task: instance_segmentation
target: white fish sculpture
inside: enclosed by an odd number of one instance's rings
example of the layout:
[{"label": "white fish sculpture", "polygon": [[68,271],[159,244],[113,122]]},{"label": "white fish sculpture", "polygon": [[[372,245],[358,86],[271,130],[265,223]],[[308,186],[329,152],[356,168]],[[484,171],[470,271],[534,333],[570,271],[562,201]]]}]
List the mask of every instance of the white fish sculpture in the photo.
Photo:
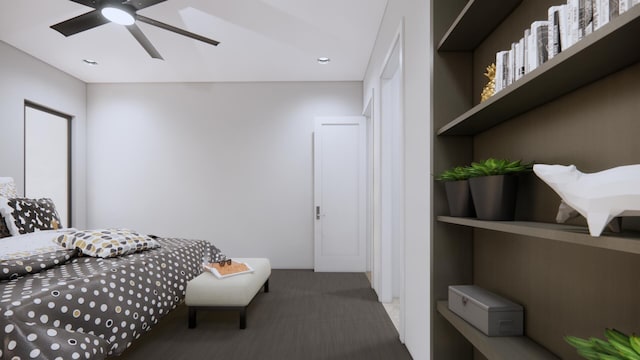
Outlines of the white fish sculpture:
[{"label": "white fish sculpture", "polygon": [[533,168],[534,173],[552,188],[560,196],[564,203],[574,209],[580,214],[586,218],[591,236],[598,237],[604,229],[614,218],[622,216],[640,216],[640,165],[630,165],[617,167],[594,173],[582,173],[574,166],[535,164]]},{"label": "white fish sculpture", "polygon": [[[568,205],[562,200],[559,206],[557,215],[556,216],[556,222],[560,223],[564,223],[568,220],[580,216],[580,213],[579,213]],[[620,233],[622,230],[622,217],[615,217],[608,225],[609,230],[615,233]]]}]

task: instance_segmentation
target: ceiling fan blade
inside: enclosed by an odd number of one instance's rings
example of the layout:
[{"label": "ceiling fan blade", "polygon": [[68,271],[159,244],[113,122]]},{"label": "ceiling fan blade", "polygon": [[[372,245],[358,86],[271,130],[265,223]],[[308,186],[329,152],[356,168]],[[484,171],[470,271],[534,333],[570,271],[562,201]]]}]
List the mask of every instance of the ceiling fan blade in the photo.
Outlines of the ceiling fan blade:
[{"label": "ceiling fan blade", "polygon": [[218,41],[207,38],[197,34],[192,33],[170,25],[146,17],[138,14],[135,15],[137,20],[148,24],[153,25],[172,32],[204,42],[212,45],[216,46],[220,43]]},{"label": "ceiling fan blade", "polygon": [[107,23],[109,22],[98,10],[94,10],[89,12],[51,26],[50,27],[55,30],[59,32],[65,36],[69,36]]},{"label": "ceiling fan blade", "polygon": [[98,1],[96,0],[70,0],[70,1],[84,5],[89,7],[96,8],[98,7]]},{"label": "ceiling fan blade", "polygon": [[129,31],[140,44],[148,53],[151,57],[157,59],[164,60],[157,50],[155,48],[141,30],[135,23],[126,27]]},{"label": "ceiling fan blade", "polygon": [[[167,0],[129,0],[123,3],[133,6],[136,10],[140,10],[153,5],[166,1]],[[78,0],[79,1],[96,1],[94,0]],[[76,1],[76,0],[72,0],[72,1]]]}]

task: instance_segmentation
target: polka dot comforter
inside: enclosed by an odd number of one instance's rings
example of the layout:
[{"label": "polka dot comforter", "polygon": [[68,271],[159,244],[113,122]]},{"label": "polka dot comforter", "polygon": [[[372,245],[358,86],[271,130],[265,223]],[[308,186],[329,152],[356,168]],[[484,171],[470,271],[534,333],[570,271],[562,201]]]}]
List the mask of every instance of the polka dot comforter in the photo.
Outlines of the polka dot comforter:
[{"label": "polka dot comforter", "polygon": [[0,274],[10,274],[0,281],[0,331],[3,340],[0,346],[0,359],[101,359],[121,353],[183,300],[187,281],[202,273],[202,263],[221,256],[219,250],[207,241],[170,238],[158,238],[159,248],[113,258],[99,258],[83,256],[72,250],[58,250],[47,253],[29,254],[17,261],[0,261]]}]

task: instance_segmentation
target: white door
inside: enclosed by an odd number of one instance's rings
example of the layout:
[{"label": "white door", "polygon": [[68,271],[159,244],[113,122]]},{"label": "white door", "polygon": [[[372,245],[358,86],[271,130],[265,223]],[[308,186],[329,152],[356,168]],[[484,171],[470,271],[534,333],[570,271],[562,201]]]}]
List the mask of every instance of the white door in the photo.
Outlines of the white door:
[{"label": "white door", "polygon": [[314,136],[314,237],[315,244],[314,265],[315,271],[358,272],[366,272],[366,266],[366,133],[365,118],[361,116],[346,116],[342,117],[316,117]]}]

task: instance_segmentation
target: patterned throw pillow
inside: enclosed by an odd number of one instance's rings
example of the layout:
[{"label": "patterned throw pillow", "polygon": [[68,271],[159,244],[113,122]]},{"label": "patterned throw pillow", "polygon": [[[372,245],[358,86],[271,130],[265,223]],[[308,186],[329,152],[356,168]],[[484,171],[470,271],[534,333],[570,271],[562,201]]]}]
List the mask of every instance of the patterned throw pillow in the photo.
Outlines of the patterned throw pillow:
[{"label": "patterned throw pillow", "polygon": [[41,230],[47,230],[58,229],[60,227],[60,219],[52,200],[48,198],[37,199],[17,198],[6,198],[0,197],[0,214],[4,219],[10,234],[14,236],[33,232]]},{"label": "patterned throw pillow", "polygon": [[98,229],[96,230],[85,230],[72,232],[58,236],[55,241],[64,247],[71,250],[76,249],[80,250],[85,255],[104,258],[115,257],[160,247],[160,245],[157,241],[146,235],[140,234],[134,231],[125,229]]},{"label": "patterned throw pillow", "polygon": [[0,177],[0,197],[10,198],[14,198],[18,196],[17,192],[13,178],[9,177]]}]

